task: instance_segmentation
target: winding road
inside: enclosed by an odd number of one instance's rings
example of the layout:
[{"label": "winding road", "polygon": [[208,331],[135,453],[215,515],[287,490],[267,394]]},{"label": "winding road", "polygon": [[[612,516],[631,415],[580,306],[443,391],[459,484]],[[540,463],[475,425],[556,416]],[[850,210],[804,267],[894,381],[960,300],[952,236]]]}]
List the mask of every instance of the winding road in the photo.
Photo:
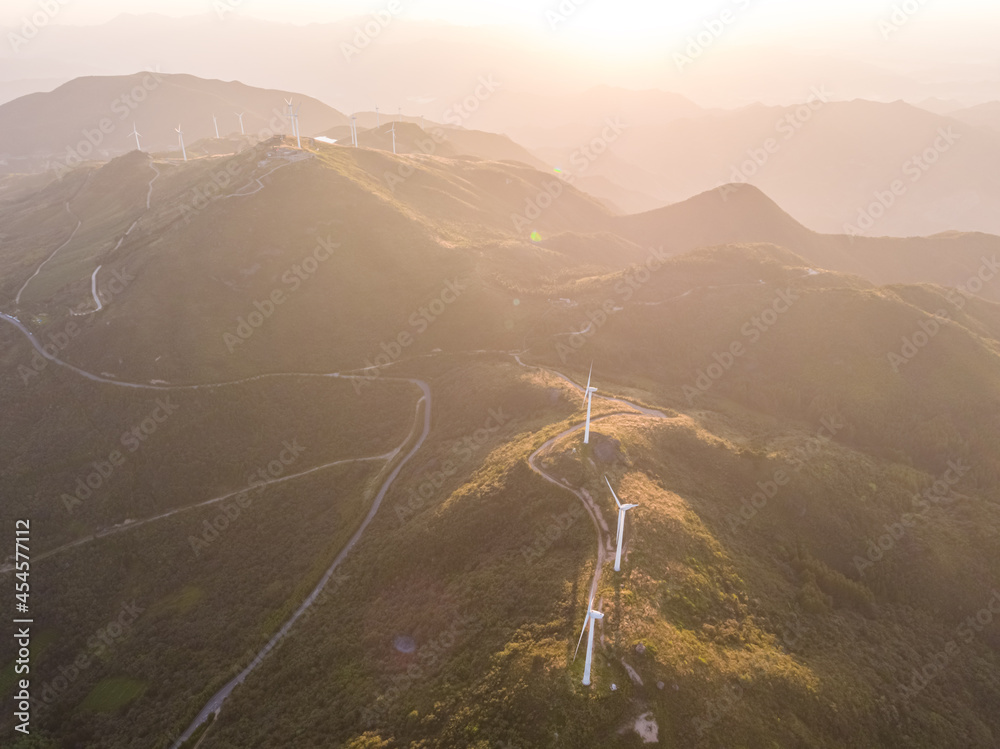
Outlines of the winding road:
[{"label": "winding road", "polygon": [[[235,687],[240,684],[286,634],[300,617],[317,599],[336,570],[361,538],[378,511],[385,496],[402,469],[422,447],[430,431],[432,398],[429,385],[421,380],[410,378],[379,377],[379,381],[408,382],[417,386],[422,393],[416,404],[417,418],[411,431],[404,442],[392,452],[366,459],[384,458],[391,461],[413,437],[419,422],[419,411],[423,408],[423,428],[414,445],[394,467],[381,486],[365,518],[309,595],[245,669],[213,696],[173,746],[178,747],[213,713],[217,712]],[[0,312],[0,318],[13,325],[25,335],[36,350],[47,359],[92,381],[126,388],[158,391],[225,387],[272,377],[327,377],[349,379],[372,380],[371,376],[335,373],[280,373],[260,375],[227,382],[183,385],[158,385],[126,382],[94,374],[66,362],[47,352],[30,331],[16,318]],[[178,513],[185,510],[219,501],[245,490],[241,489],[229,494],[139,521],[110,528],[37,556],[36,560],[108,535],[125,531]],[[349,459],[330,463],[268,482],[286,481],[340,463],[358,459]]]},{"label": "winding road", "polygon": [[58,254],[74,237],[82,224],[82,220],[74,214],[70,207],[69,200],[65,204],[65,209],[72,217],[77,219],[77,224],[65,241],[61,244],[44,260],[39,265],[33,274],[29,277],[18,291],[15,298],[15,304],[19,304],[21,296],[23,292],[34,278],[38,275],[42,268]]},{"label": "winding road", "polygon": [[[220,711],[224,702],[289,632],[296,622],[318,599],[337,569],[357,544],[376,515],[384,498],[401,471],[423,445],[430,431],[432,393],[428,384],[419,379],[380,377],[384,381],[408,382],[417,386],[423,395],[416,401],[417,418],[410,433],[395,450],[383,455],[339,460],[266,482],[272,484],[291,480],[335,465],[362,460],[393,460],[413,437],[419,423],[419,412],[423,408],[423,427],[413,446],[395,466],[382,484],[364,520],[327,569],[317,585],[245,668],[213,695],[173,745],[177,749],[212,715]],[[270,373],[219,383],[179,384],[150,384],[129,382],[91,373],[48,353],[30,330],[15,317],[1,312],[0,317],[20,330],[39,353],[48,360],[94,382],[125,388],[158,391],[227,387],[274,377],[325,377],[370,380],[370,376],[339,373]],[[613,551],[609,529],[599,506],[584,488],[575,489],[567,481],[548,474],[538,463],[539,456],[559,440],[583,428],[582,421],[549,439],[529,456],[528,463],[531,469],[547,481],[573,493],[583,504],[594,525],[597,536],[597,559],[589,597],[591,602],[596,595],[605,561]],[[120,524],[39,555],[39,560],[113,534],[119,533],[193,509],[222,501],[246,490],[242,489],[134,522]],[[592,423],[617,415],[636,412],[656,418],[668,418],[662,412],[635,404],[623,399],[596,396],[600,399],[626,406],[630,411],[618,411],[591,419]],[[519,366],[549,372],[582,392],[583,388],[564,374],[545,367],[525,364],[517,352],[501,352],[513,357]],[[92,281],[96,283],[96,269]]]},{"label": "winding road", "polygon": [[431,393],[428,384],[418,380],[406,380],[418,384],[424,394],[416,403],[424,405],[424,417],[423,430],[413,447],[397,465],[383,483],[364,520],[351,538],[337,556],[317,585],[292,615],[272,637],[245,668],[214,695],[202,709],[191,724],[172,746],[172,749],[178,749],[210,715],[221,710],[222,705],[235,688],[260,664],[265,656],[286,636],[296,621],[314,604],[337,569],[361,538],[364,532],[375,516],[385,495],[403,467],[416,453],[423,444],[430,431]]},{"label": "winding road", "polygon": [[[528,461],[529,468],[547,481],[574,494],[581,502],[593,522],[597,537],[597,559],[588,599],[592,603],[597,594],[604,565],[607,558],[614,553],[610,532],[602,511],[596,502],[584,488],[576,489],[564,479],[556,477],[546,472],[539,464],[540,455],[562,439],[584,428],[586,422],[582,422],[563,431],[546,441],[529,456]],[[661,411],[638,405],[624,399],[599,396],[595,393],[592,397],[627,406],[631,411],[616,411],[591,418],[591,424],[619,415],[631,414],[635,412],[651,417],[665,419],[669,417]],[[520,354],[512,353],[513,358],[521,366],[545,371],[563,380],[583,393],[585,389],[567,376],[556,370],[538,365],[527,365],[520,358]]]}]

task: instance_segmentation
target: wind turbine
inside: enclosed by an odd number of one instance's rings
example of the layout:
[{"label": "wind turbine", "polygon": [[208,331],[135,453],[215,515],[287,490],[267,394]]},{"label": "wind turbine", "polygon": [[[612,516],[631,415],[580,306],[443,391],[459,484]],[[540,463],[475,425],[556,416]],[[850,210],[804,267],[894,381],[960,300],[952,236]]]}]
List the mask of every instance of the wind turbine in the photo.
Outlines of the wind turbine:
[{"label": "wind turbine", "polygon": [[134,136],[136,140],[136,150],[141,150],[140,146],[139,137],[140,134],[137,131],[135,122],[134,120],[133,132],[128,135],[130,136]]},{"label": "wind turbine", "polygon": [[583,679],[582,684],[588,687],[591,682],[590,678],[594,633],[594,620],[599,619],[603,619],[603,613],[592,608],[593,600],[593,595],[588,603],[588,608],[581,633],[576,650],[574,654],[574,662],[578,653],[580,645],[582,641],[584,632],[587,630],[588,625],[590,626]]},{"label": "wind turbine", "polygon": [[391,130],[392,136],[393,150],[393,154],[396,155],[396,145],[395,126],[395,122],[393,122]]},{"label": "wind turbine", "polygon": [[377,105],[376,104],[375,109],[377,123],[377,127],[381,126],[380,125],[379,113],[379,109]]},{"label": "wind turbine", "polygon": [[301,140],[299,126],[299,116],[298,114],[301,107],[301,101],[299,105],[295,110],[293,117],[293,123],[294,131],[297,141],[297,147],[301,150]]},{"label": "wind turbine", "polygon": [[292,106],[292,98],[290,97],[285,99],[284,98],[287,108],[287,116],[292,125],[293,133],[294,136],[295,125],[294,124],[294,116]]},{"label": "wind turbine", "polygon": [[358,139],[357,134],[356,121],[357,117],[352,115],[351,119],[352,121],[352,133],[353,145],[358,148]]},{"label": "wind turbine", "polygon": [[592,394],[596,392],[596,388],[590,386],[592,372],[593,362],[592,362],[588,379],[587,387],[584,394],[587,410],[584,444],[589,444],[590,423],[591,417]]},{"label": "wind turbine", "polygon": [[215,115],[213,113],[213,116],[212,114],[215,131],[215,136],[218,140],[220,137],[218,127],[217,119]]},{"label": "wind turbine", "polygon": [[605,478],[615,500],[618,510],[617,548],[614,569],[616,572],[620,571],[620,567],[625,517],[626,512],[630,509],[638,507],[638,504],[627,504],[623,505],[618,498],[605,474]]},{"label": "wind turbine", "polygon": [[184,145],[183,134],[180,124],[175,128],[179,136],[179,143],[182,153],[185,163],[187,161],[186,150]]},{"label": "wind turbine", "polygon": [[241,135],[245,135],[245,133],[243,121],[243,117],[244,113],[235,113],[236,115],[239,119],[241,131]]}]

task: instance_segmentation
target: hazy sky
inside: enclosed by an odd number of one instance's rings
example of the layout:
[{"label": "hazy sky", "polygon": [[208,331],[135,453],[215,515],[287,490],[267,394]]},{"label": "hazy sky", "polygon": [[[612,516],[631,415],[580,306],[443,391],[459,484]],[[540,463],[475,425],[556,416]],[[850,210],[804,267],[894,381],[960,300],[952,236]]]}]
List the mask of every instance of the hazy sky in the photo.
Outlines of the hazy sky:
[{"label": "hazy sky", "polygon": [[[0,90],[7,81],[18,84],[0,92],[7,99],[83,75],[116,75],[159,65],[165,71],[241,80],[259,86],[292,87],[342,108],[366,108],[376,82],[379,96],[411,99],[455,96],[463,66],[446,55],[463,55],[465,66],[476,64],[506,73],[511,89],[584,89],[600,82],[632,89],[655,88],[683,94],[706,106],[739,106],[753,102],[788,103],[798,101],[817,84],[832,84],[838,98],[921,101],[929,97],[947,98],[969,105],[1000,98],[1000,0],[386,0],[1,0],[0,27],[17,30],[23,19],[42,14],[47,25],[100,25],[122,14],[156,13],[197,19],[161,35],[156,21],[111,28],[98,49],[86,46],[90,31],[62,36],[41,34],[20,52],[0,43]],[[390,32],[333,88],[319,73],[330,74],[338,62],[337,45],[354,38],[354,29],[398,2]],[[422,21],[455,24],[447,33],[448,53],[431,54],[388,78],[379,54],[404,59],[410,48],[434,50]],[[295,24],[345,22],[324,41],[324,30],[286,28],[272,35],[286,44],[280,61],[252,53],[272,33],[274,21]],[[695,39],[708,43],[695,65],[682,64],[677,55],[690,54]],[[219,41],[217,47],[184,44],[183,33]],[[129,35],[132,28],[154,29],[145,40]],[[53,19],[44,18],[43,7],[59,9]],[[482,33],[461,30],[461,26],[484,26]],[[238,19],[267,22],[240,25]]]},{"label": "hazy sky", "polygon": [[[737,40],[760,39],[776,35],[803,45],[856,43],[915,48],[932,40],[937,46],[960,47],[996,40],[1000,27],[1000,2],[996,0],[757,0],[703,0],[696,2],[636,0],[511,0],[488,2],[471,0],[399,0],[402,15],[412,19],[442,20],[458,24],[501,24],[517,26],[527,31],[552,32],[550,12],[573,7],[574,11],[555,30],[567,41],[593,42],[596,37],[618,52],[674,45],[729,10],[734,20],[725,33]],[[67,24],[98,24],[121,13],[154,12],[177,16],[215,13],[218,3],[229,3],[239,15],[295,23],[324,22],[371,14],[387,6],[389,0],[147,0],[51,0],[64,3],[55,21]],[[39,0],[4,0],[0,9],[0,25],[13,26],[40,7]],[[901,4],[918,8],[904,27],[887,42],[878,29],[879,22],[889,18],[895,5]]]}]

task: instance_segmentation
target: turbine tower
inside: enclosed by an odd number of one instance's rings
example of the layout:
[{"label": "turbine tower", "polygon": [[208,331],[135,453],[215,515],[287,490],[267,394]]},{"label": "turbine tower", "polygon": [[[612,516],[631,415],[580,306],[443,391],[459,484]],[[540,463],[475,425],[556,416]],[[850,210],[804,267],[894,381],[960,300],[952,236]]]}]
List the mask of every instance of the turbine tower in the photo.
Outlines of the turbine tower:
[{"label": "turbine tower", "polygon": [[290,122],[293,130],[293,136],[295,127],[294,124],[294,115],[292,107],[292,98],[291,97],[284,99],[287,107],[286,115]]},{"label": "turbine tower", "polygon": [[134,136],[136,141],[136,150],[141,150],[140,146],[139,137],[140,134],[137,131],[135,121],[134,122],[133,131],[128,136]]},{"label": "turbine tower", "polygon": [[391,130],[392,136],[393,149],[393,153],[395,156],[397,152],[396,149],[396,145],[395,126],[395,122],[393,122]]},{"label": "turbine tower", "polygon": [[299,111],[301,107],[301,101],[299,105],[295,110],[293,117],[293,123],[294,133],[296,137],[297,143],[297,147],[301,150],[301,141],[299,125]]},{"label": "turbine tower", "polygon": [[588,642],[586,654],[583,681],[583,685],[588,686],[592,683],[590,677],[592,662],[592,655],[594,635],[594,621],[598,619],[603,619],[603,613],[592,608],[593,600],[593,594],[588,604],[587,614],[585,618],[583,626],[576,650],[574,654],[574,662],[578,652],[583,636],[589,625],[590,629],[588,636]]},{"label": "turbine tower", "polygon": [[379,127],[380,125],[379,113],[379,109],[377,105],[375,106],[376,120],[377,121],[376,126]]},{"label": "turbine tower", "polygon": [[179,145],[182,151],[183,158],[186,163],[187,161],[186,150],[184,145],[183,134],[180,124],[176,128],[179,138]]},{"label": "turbine tower", "polygon": [[356,122],[357,116],[352,115],[351,119],[352,123],[352,139],[354,147],[358,147],[358,142]]},{"label": "turbine tower", "polygon": [[245,133],[243,121],[243,117],[244,113],[240,112],[242,113],[235,113],[239,120],[241,132],[241,135],[245,135]]},{"label": "turbine tower", "polygon": [[596,390],[596,388],[590,386],[592,372],[593,362],[592,362],[588,379],[587,387],[584,394],[584,398],[586,403],[587,409],[584,444],[589,444],[590,425],[591,415],[592,395]]},{"label": "turbine tower", "polygon": [[626,512],[630,509],[638,507],[638,504],[627,504],[623,505],[618,498],[605,474],[606,481],[618,507],[617,549],[616,553],[614,569],[616,572],[620,571],[620,567],[625,517]]},{"label": "turbine tower", "polygon": [[215,115],[213,114],[212,116],[214,125],[215,132],[215,136],[218,140],[220,137],[218,127],[217,119]]}]

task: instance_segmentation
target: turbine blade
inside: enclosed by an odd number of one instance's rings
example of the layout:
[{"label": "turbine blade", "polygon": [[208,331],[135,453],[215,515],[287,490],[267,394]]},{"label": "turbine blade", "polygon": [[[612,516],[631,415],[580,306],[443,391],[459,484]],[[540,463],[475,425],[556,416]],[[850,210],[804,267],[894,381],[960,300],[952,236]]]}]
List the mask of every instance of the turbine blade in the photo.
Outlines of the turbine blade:
[{"label": "turbine blade", "polygon": [[593,362],[592,362],[590,367],[590,371],[588,375],[587,388],[584,395],[585,399],[590,387],[592,372]]},{"label": "turbine blade", "polygon": [[581,632],[576,649],[574,652],[574,663],[576,658],[587,626],[590,621],[590,612],[592,609],[593,597],[592,595],[589,601],[586,614]]},{"label": "turbine blade", "polygon": [[612,487],[611,486],[609,481],[606,475],[605,476],[606,481],[619,509],[621,509],[622,505]]}]

